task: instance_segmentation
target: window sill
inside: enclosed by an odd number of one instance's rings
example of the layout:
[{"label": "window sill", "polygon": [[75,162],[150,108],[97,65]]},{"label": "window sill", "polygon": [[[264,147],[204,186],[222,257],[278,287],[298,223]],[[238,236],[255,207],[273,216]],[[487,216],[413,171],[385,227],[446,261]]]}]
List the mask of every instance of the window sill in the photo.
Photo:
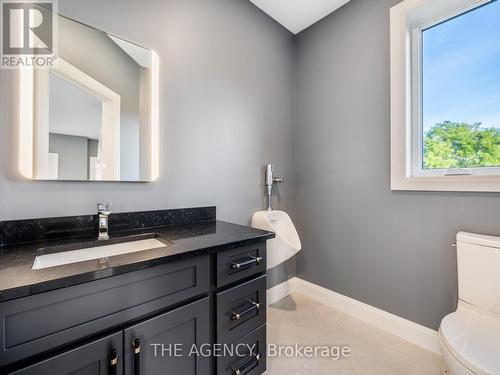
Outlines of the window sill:
[{"label": "window sill", "polygon": [[437,191],[460,192],[500,192],[500,176],[454,176],[432,177],[405,177],[401,178],[397,176],[392,176],[391,183],[391,190],[396,191]]}]

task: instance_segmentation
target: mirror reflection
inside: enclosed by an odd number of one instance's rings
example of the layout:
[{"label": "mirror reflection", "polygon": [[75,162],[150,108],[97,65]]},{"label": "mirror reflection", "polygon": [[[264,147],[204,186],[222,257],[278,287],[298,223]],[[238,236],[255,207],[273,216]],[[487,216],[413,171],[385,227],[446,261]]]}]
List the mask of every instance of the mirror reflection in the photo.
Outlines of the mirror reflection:
[{"label": "mirror reflection", "polygon": [[33,81],[33,156],[32,175],[24,170],[24,174],[31,178],[45,180],[134,181],[152,181],[157,177],[158,125],[157,121],[158,65],[157,55],[150,50],[67,18],[58,15],[58,53],[56,64],[49,69],[38,69],[31,73]]}]

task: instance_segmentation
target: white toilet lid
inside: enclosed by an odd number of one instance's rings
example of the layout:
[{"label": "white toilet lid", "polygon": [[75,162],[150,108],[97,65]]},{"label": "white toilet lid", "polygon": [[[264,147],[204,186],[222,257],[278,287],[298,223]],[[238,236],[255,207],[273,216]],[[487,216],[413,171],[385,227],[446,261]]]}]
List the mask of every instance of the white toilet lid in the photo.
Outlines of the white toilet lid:
[{"label": "white toilet lid", "polygon": [[440,335],[447,348],[454,357],[465,366],[478,375],[495,374],[500,374],[500,317],[496,314],[483,312],[479,309],[465,303],[460,302],[458,310],[444,318],[440,327]]}]

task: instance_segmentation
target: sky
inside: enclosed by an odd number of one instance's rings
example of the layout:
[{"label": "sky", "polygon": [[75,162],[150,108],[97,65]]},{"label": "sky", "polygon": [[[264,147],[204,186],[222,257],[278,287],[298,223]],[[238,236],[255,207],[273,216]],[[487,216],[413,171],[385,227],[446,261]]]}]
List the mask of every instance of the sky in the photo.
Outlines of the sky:
[{"label": "sky", "polygon": [[481,122],[484,127],[500,127],[500,0],[497,0],[453,19],[423,31],[423,126],[425,131],[437,123],[445,121],[474,123]]}]

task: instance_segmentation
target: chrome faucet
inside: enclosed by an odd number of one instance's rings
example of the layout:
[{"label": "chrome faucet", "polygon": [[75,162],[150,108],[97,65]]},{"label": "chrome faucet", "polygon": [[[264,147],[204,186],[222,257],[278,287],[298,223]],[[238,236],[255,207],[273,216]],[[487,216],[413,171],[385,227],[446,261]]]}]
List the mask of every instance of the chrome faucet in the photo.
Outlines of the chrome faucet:
[{"label": "chrome faucet", "polygon": [[108,234],[109,226],[109,217],[112,213],[111,208],[111,204],[109,203],[98,203],[97,206],[98,211],[99,227],[99,231],[98,240],[108,240],[109,238],[109,232]]},{"label": "chrome faucet", "polygon": [[266,166],[266,171],[265,182],[268,205],[267,211],[272,211],[271,199],[272,197],[272,192],[274,184],[280,183],[284,181],[282,177],[275,177],[274,174],[274,167],[271,163]]}]

